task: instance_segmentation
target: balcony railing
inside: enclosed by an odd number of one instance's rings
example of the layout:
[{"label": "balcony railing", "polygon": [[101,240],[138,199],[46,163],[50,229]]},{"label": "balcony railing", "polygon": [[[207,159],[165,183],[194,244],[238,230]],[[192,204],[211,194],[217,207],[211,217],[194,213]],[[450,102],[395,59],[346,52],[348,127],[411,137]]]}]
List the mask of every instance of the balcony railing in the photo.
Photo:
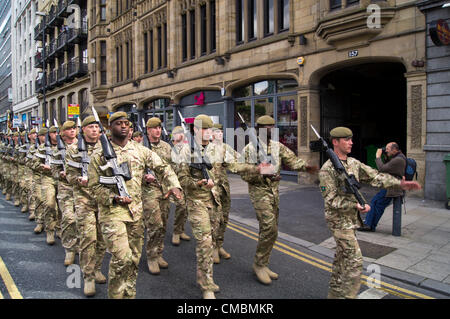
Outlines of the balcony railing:
[{"label": "balcony railing", "polygon": [[41,52],[37,52],[34,56],[34,67],[37,68],[42,68],[43,62],[42,54]]},{"label": "balcony railing", "polygon": [[43,36],[43,32],[45,25],[45,18],[44,16],[44,20],[39,23],[39,24],[35,26],[34,31],[34,39],[37,40],[41,40]]},{"label": "balcony railing", "polygon": [[68,63],[67,68],[67,75],[69,79],[70,80],[74,78],[75,77],[80,77],[88,73],[88,66],[87,62],[85,62],[81,61],[77,56],[76,58],[74,58]]},{"label": "balcony railing", "polygon": [[54,69],[55,70],[51,70],[48,75],[48,84],[47,88],[50,89],[54,88],[56,86],[57,78],[56,70]]},{"label": "balcony railing", "polygon": [[56,49],[59,50],[64,49],[67,43],[67,33],[68,32],[64,31],[60,33],[57,39],[57,45]]},{"label": "balcony railing", "polygon": [[78,44],[87,39],[88,30],[87,29],[87,24],[88,23],[84,22],[82,24],[82,28],[68,28],[67,31],[67,42],[70,43],[76,43]]},{"label": "balcony railing", "polygon": [[81,1],[79,0],[67,0],[67,5],[76,4],[80,5]]},{"label": "balcony railing", "polygon": [[67,66],[64,62],[64,64],[60,65],[57,71],[57,78],[58,84],[62,84],[67,78]]},{"label": "balcony railing", "polygon": [[35,92],[38,93],[42,93],[44,88],[45,82],[45,78],[42,78],[35,81]]},{"label": "balcony railing", "polygon": [[67,10],[67,0],[59,0],[58,3],[57,8],[57,12],[59,16],[64,18],[69,16],[69,13],[65,10]]}]

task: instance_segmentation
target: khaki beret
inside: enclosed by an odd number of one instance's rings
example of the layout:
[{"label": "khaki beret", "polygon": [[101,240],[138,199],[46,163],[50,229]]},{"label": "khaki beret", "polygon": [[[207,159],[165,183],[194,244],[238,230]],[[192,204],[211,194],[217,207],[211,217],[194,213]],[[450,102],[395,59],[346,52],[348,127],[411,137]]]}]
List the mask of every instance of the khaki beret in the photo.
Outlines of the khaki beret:
[{"label": "khaki beret", "polygon": [[120,111],[118,112],[116,112],[111,115],[109,119],[108,124],[111,125],[111,123],[118,119],[123,117],[127,119],[128,119],[128,116],[126,112]]},{"label": "khaki beret", "polygon": [[49,133],[52,133],[57,132],[58,128],[55,126],[51,126],[49,129]]},{"label": "khaki beret", "polygon": [[194,126],[198,128],[206,129],[214,127],[213,126],[213,122],[211,118],[207,115],[203,114],[199,114],[194,120]]},{"label": "khaki beret", "polygon": [[34,128],[28,133],[30,134],[37,133],[37,132],[36,128]]},{"label": "khaki beret", "polygon": [[330,136],[333,138],[345,138],[352,137],[353,135],[352,131],[348,128],[344,127],[336,127],[330,131]]},{"label": "khaki beret", "polygon": [[47,128],[43,128],[39,130],[38,135],[43,135],[47,134],[48,130]]},{"label": "khaki beret", "polygon": [[134,132],[132,136],[133,138],[139,136],[143,136],[143,134],[141,132],[137,131],[135,132]]},{"label": "khaki beret", "polygon": [[22,131],[20,134],[20,136],[25,137],[26,133],[26,131]]},{"label": "khaki beret", "polygon": [[96,123],[98,122],[96,121],[94,116],[91,115],[91,116],[86,117],[82,122],[81,126],[84,127],[85,127],[91,124]]},{"label": "khaki beret", "polygon": [[184,129],[180,126],[176,126],[172,131],[172,134],[175,134],[184,133]]},{"label": "khaki beret", "polygon": [[275,121],[271,116],[265,115],[260,117],[259,117],[256,123],[259,125],[275,125]]},{"label": "khaki beret", "polygon": [[18,137],[20,135],[19,132],[14,132],[13,136],[16,137]]},{"label": "khaki beret", "polygon": [[153,117],[149,119],[146,124],[146,127],[150,128],[154,128],[160,126],[161,126],[161,120],[157,117]]},{"label": "khaki beret", "polygon": [[219,123],[215,123],[214,125],[213,123],[213,130],[223,130],[223,125]]},{"label": "khaki beret", "polygon": [[62,126],[61,130],[63,131],[69,129],[76,128],[76,123],[72,121],[69,120],[65,122],[64,123]]}]

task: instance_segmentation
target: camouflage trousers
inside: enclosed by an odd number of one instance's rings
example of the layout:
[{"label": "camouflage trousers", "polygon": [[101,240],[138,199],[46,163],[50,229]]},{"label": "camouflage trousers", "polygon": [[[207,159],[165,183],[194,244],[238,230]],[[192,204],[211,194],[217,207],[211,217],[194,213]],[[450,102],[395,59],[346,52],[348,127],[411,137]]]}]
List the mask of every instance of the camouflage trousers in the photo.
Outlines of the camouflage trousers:
[{"label": "camouflage trousers", "polygon": [[106,221],[102,220],[101,225],[102,233],[107,247],[112,256],[109,264],[108,281],[108,298],[114,299],[131,298],[136,298],[136,284],[138,272],[138,267],[141,256],[142,249],[144,241],[144,227],[143,220],[141,219],[135,222],[125,222],[114,220]]},{"label": "camouflage trousers", "polygon": [[46,175],[42,175],[41,182],[41,200],[44,206],[43,209],[43,214],[42,219],[44,222],[45,231],[47,232],[55,230],[57,223],[57,210],[58,210],[56,198],[57,194],[57,188],[56,181],[51,177]]},{"label": "camouflage trousers", "polygon": [[231,199],[229,195],[225,189],[221,187],[220,188],[221,212],[221,216],[219,224],[219,226],[216,243],[217,248],[221,248],[223,245],[225,232],[228,224],[229,219],[229,215],[231,204]]},{"label": "camouflage trousers", "polygon": [[263,192],[253,193],[255,192],[249,192],[249,194],[255,210],[257,219],[259,223],[259,235],[258,242],[254,259],[254,264],[261,267],[269,266],[270,256],[278,235],[278,227],[279,211],[278,198],[271,193]]},{"label": "camouflage trousers", "polygon": [[44,210],[44,205],[42,197],[42,193],[40,184],[41,182],[41,175],[35,174],[33,175],[32,192],[32,201],[34,201],[35,216],[35,220],[37,224],[44,224],[43,214]]},{"label": "camouflage trousers", "polygon": [[363,259],[355,233],[354,229],[346,230],[330,229],[336,242],[336,251],[333,264],[328,295],[328,299],[343,298],[356,298],[360,288],[361,282],[361,276],[363,268]]},{"label": "camouflage trousers", "polygon": [[186,202],[184,196],[183,199],[179,201],[176,205],[174,219],[174,225],[173,234],[175,234],[179,235],[183,233],[185,228],[185,226],[187,219],[188,214],[187,211],[187,207]]},{"label": "camouflage trousers", "polygon": [[191,224],[192,231],[196,241],[197,273],[197,281],[202,291],[213,290],[216,286],[213,279],[213,252],[216,247],[215,245],[219,226],[220,214],[220,207],[212,200],[207,201],[201,200],[195,200],[187,198],[188,218]]},{"label": "camouflage trousers", "polygon": [[76,219],[76,230],[78,231],[79,243],[79,250],[80,266],[82,270],[84,279],[93,279],[95,276],[95,271],[100,270],[102,265],[106,250],[106,246],[104,240],[98,221],[98,206],[95,199],[89,198],[78,192],[74,191]]},{"label": "camouflage trousers", "polygon": [[144,224],[147,231],[147,237],[146,252],[148,260],[161,258],[164,247],[164,241],[166,233],[167,222],[170,209],[170,203],[169,199],[163,199],[163,194],[158,190],[145,190],[144,188],[142,197],[144,210]]},{"label": "camouflage trousers", "polygon": [[30,212],[31,214],[31,189],[33,176],[32,178],[32,172],[28,167],[24,167],[23,170],[24,174],[24,178],[20,180],[22,181],[20,182],[21,192],[21,204],[22,206],[27,208]]},{"label": "camouflage trousers", "polygon": [[57,196],[58,204],[62,212],[61,221],[60,228],[61,226],[61,239],[62,245],[66,251],[71,252],[77,252],[78,231],[76,225],[76,219],[74,203],[74,198],[73,187],[69,184],[60,181],[58,184],[58,192]]}]

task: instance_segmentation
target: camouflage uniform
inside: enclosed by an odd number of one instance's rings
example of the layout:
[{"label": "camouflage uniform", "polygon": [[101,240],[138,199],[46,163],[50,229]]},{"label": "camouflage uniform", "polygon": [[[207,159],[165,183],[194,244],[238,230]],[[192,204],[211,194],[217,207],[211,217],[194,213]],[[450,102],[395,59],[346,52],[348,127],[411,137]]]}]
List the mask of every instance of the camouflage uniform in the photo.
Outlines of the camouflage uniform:
[{"label": "camouflage uniform", "polygon": [[[57,198],[59,207],[61,211],[60,227],[61,229],[61,238],[62,246],[65,248],[66,252],[71,252],[76,253],[78,248],[77,246],[78,234],[76,225],[76,221],[73,186],[68,182],[67,175],[66,178],[61,177],[60,173],[63,169],[61,165],[53,165],[52,168],[54,176],[58,178]],[[53,157],[57,160],[64,160],[59,152],[55,152]],[[68,148],[72,145],[76,145],[77,139],[71,144],[63,142],[66,148],[66,154]]]},{"label": "camouflage uniform", "polygon": [[[75,205],[75,220],[76,224],[74,228],[78,235],[79,239],[79,248],[80,266],[83,272],[84,281],[95,279],[95,272],[100,271],[106,250],[106,246],[101,233],[99,222],[99,206],[96,199],[89,188],[80,185],[77,178],[81,176],[81,170],[68,164],[71,161],[81,163],[81,154],[78,150],[77,143],[73,143],[66,149],[66,175],[67,179],[73,187],[73,194]],[[88,156],[91,158],[95,151],[101,151],[101,144],[98,142],[94,145],[86,143]],[[74,233],[72,231],[72,241],[75,241]]]},{"label": "camouflage uniform", "polygon": [[11,194],[14,199],[14,206],[19,206],[20,204],[20,188],[19,186],[20,180],[16,179],[19,173],[19,166],[18,162],[19,158],[19,154],[18,152],[19,148],[18,144],[16,144],[13,150],[14,154],[11,160],[10,165],[10,172],[9,170],[11,185]]},{"label": "camouflage uniform", "polygon": [[[344,179],[338,175],[329,159],[322,167],[319,173],[320,186],[325,205],[325,218],[328,226],[331,231],[336,242],[336,251],[332,269],[328,298],[355,298],[359,292],[360,286],[361,275],[363,267],[363,258],[355,234],[355,229],[361,226],[357,218],[358,214],[356,207],[358,203],[353,194],[346,192]],[[383,174],[351,157],[346,160],[340,160],[349,174],[353,174],[359,182],[370,184],[371,186],[384,188],[400,186],[400,181],[394,177],[387,174]]]},{"label": "camouflage uniform", "polygon": [[113,148],[117,157],[117,164],[127,162],[133,179],[126,181],[126,186],[132,199],[131,203],[127,206],[119,205],[113,202],[114,196],[118,194],[115,189],[99,183],[99,176],[111,176],[110,168],[103,172],[99,167],[106,164],[102,150],[94,152],[88,169],[89,185],[100,206],[99,219],[103,236],[109,251],[112,255],[109,266],[108,283],[108,298],[136,298],[136,281],[144,238],[144,228],[142,214],[143,210],[142,203],[142,181],[147,167],[154,171],[164,190],[168,190],[176,187],[181,188],[175,174],[168,164],[163,163],[157,154],[137,143],[128,142],[123,148],[111,142]]},{"label": "camouflage uniform", "polygon": [[40,168],[41,160],[36,154],[38,153],[39,145],[37,149],[34,145],[34,154],[33,159],[29,162],[30,167],[33,171],[33,178],[32,191],[34,195],[35,203],[35,221],[37,226],[42,225],[43,228],[44,222],[44,213],[45,203],[44,199],[42,195],[42,189],[41,185],[42,181],[42,173]]},{"label": "camouflage uniform", "polygon": [[[27,162],[26,156],[27,154],[26,149],[27,145],[23,145],[19,147],[18,158],[18,175],[24,177],[19,180],[20,196],[20,204],[23,206],[21,211],[25,213],[29,210],[29,197],[32,175],[26,165],[26,160]],[[24,131],[22,136],[26,136]]]},{"label": "camouflage uniform", "polygon": [[32,168],[32,164],[35,152],[36,152],[35,144],[34,143],[29,146],[28,152],[25,158],[25,170],[27,175],[29,175],[29,181],[28,188],[29,186],[28,202],[28,206],[31,220],[36,218],[36,195],[37,197],[36,190],[36,184],[40,178],[36,177],[35,171]]},{"label": "camouflage uniform", "polygon": [[[170,199],[163,199],[165,192],[157,180],[154,183],[148,184],[144,181],[142,189],[142,194],[144,214],[144,223],[147,230],[147,239],[146,252],[148,260],[156,260],[162,257],[162,253],[164,248],[164,240],[166,232],[167,222],[170,209]],[[151,150],[157,154],[165,164],[170,164],[171,156],[171,148],[169,144],[161,140],[159,143],[152,143],[152,148]]]},{"label": "camouflage uniform", "polygon": [[[248,183],[248,188],[251,201],[255,210],[257,219],[259,223],[259,237],[253,264],[260,267],[268,267],[270,256],[278,234],[279,202],[279,181],[268,178],[258,174],[241,174],[242,179]],[[281,143],[276,141],[270,140],[268,148],[261,140],[261,146],[266,150],[268,155],[272,155],[276,162],[274,163],[276,175],[280,175],[281,163],[285,164],[293,170],[300,171],[306,171],[306,162],[299,158],[288,148]],[[255,147],[250,143],[244,149],[245,158],[246,162],[255,162],[257,157]]]},{"label": "camouflage uniform", "polygon": [[[185,196],[183,199],[178,201],[176,204],[174,219],[173,235],[180,235],[184,233],[185,225],[188,217],[187,206]],[[172,167],[177,175],[178,176],[180,169],[180,164],[183,158],[187,158],[185,157],[189,152],[189,148],[188,144],[183,143],[179,143],[175,145],[174,144],[174,148],[171,152],[171,159]]]}]

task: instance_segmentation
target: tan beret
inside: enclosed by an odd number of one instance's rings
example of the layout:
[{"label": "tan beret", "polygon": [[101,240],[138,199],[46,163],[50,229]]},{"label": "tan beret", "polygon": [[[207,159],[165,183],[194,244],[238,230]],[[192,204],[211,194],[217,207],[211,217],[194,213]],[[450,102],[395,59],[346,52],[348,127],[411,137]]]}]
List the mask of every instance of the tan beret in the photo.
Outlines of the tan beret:
[{"label": "tan beret", "polygon": [[120,111],[118,112],[116,112],[111,115],[109,119],[108,124],[111,125],[111,123],[118,119],[123,117],[124,118],[128,119],[128,116],[126,112]]},{"label": "tan beret", "polygon": [[47,134],[48,130],[47,128],[43,128],[39,130],[38,135],[43,135]]},{"label": "tan beret", "polygon": [[72,121],[69,120],[63,123],[65,124],[62,125],[62,129],[61,129],[62,131],[74,128],[76,128],[76,123]]},{"label": "tan beret", "polygon": [[37,132],[36,128],[34,128],[28,133],[30,134],[37,133]]},{"label": "tan beret", "polygon": [[134,132],[132,136],[133,138],[139,136],[143,136],[143,134],[141,132],[137,131],[135,132]]},{"label": "tan beret", "polygon": [[203,114],[199,114],[194,120],[194,125],[195,127],[205,129],[214,127],[213,126],[213,122],[211,118],[207,115]]},{"label": "tan beret", "polygon": [[84,127],[85,127],[91,124],[96,123],[98,122],[96,121],[94,116],[91,115],[91,116],[86,117],[82,122],[81,126]]},{"label": "tan beret", "polygon": [[219,123],[215,123],[214,125],[213,123],[213,130],[223,130],[223,125]]},{"label": "tan beret", "polygon": [[172,131],[172,134],[175,134],[184,133],[184,129],[180,126],[176,126]]},{"label": "tan beret", "polygon": [[14,137],[18,137],[20,135],[19,132],[14,132],[13,135]]},{"label": "tan beret", "polygon": [[160,126],[161,126],[161,120],[157,117],[153,117],[149,119],[146,124],[146,127],[150,128],[154,128]]},{"label": "tan beret", "polygon": [[260,117],[259,117],[256,123],[259,125],[275,125],[275,121],[271,116],[265,115]]},{"label": "tan beret", "polygon": [[57,132],[58,128],[55,126],[51,126],[49,129],[49,133],[52,133]]},{"label": "tan beret", "polygon": [[26,131],[22,131],[20,134],[20,136],[25,137],[26,133]]},{"label": "tan beret", "polygon": [[333,138],[345,138],[352,137],[353,135],[352,131],[348,128],[344,127],[336,127],[330,131],[330,136]]}]

